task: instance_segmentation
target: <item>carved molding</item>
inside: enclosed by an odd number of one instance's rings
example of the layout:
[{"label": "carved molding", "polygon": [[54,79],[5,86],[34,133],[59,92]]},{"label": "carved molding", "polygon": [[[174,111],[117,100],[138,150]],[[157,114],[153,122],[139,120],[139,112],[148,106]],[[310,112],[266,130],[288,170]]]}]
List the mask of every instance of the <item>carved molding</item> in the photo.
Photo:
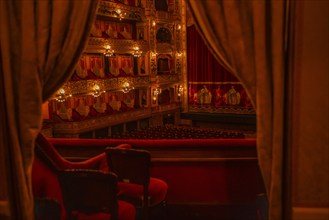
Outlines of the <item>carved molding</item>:
[{"label": "carved molding", "polygon": [[84,52],[87,53],[104,53],[105,51],[105,47],[106,45],[110,45],[112,50],[113,49],[115,54],[130,54],[134,51],[134,47],[139,47],[139,48],[143,53],[147,53],[149,50],[149,45],[147,41],[143,40],[135,40],[115,39],[108,39],[102,38],[90,37],[88,43],[88,44]]},{"label": "carved molding", "polygon": [[179,81],[178,75],[176,74],[171,74],[169,75],[157,75],[155,78],[155,82],[157,82],[159,84],[165,84],[174,83]]},{"label": "carved molding", "polygon": [[118,113],[101,117],[94,118],[81,121],[77,122],[64,122],[54,123],[53,127],[54,133],[58,136],[62,136],[62,134],[68,135],[77,134],[98,129],[112,126],[118,124],[125,123],[130,121],[134,121],[146,118],[151,118],[153,115],[170,111],[179,111],[179,107],[177,103],[172,103],[172,104],[160,106],[156,109],[147,108]]},{"label": "carved molding", "polygon": [[[141,21],[145,19],[144,10],[143,8],[128,6],[128,5],[113,3],[115,2],[101,1],[99,5],[98,11],[97,13],[98,15],[121,19],[126,19],[130,20]],[[121,10],[121,13],[122,17],[120,17],[120,13],[118,13],[118,10]]]},{"label": "carved molding", "polygon": [[128,81],[131,85],[137,88],[149,87],[150,85],[150,81],[149,77],[133,77],[125,78],[121,77],[119,78],[105,79],[91,80],[69,81],[64,84],[62,88],[66,91],[66,93],[73,95],[87,95],[91,93],[91,88],[93,88],[95,84],[99,85],[101,89],[101,90],[110,91],[114,91],[121,90],[124,83]]}]

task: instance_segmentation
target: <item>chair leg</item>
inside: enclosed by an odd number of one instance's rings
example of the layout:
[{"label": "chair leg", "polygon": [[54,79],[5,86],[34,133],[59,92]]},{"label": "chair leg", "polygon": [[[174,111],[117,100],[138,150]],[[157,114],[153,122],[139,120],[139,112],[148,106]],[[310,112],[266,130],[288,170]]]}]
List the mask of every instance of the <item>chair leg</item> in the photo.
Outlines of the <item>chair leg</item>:
[{"label": "chair leg", "polygon": [[157,205],[151,208],[150,209],[150,220],[168,220],[167,205],[166,200],[163,201]]}]

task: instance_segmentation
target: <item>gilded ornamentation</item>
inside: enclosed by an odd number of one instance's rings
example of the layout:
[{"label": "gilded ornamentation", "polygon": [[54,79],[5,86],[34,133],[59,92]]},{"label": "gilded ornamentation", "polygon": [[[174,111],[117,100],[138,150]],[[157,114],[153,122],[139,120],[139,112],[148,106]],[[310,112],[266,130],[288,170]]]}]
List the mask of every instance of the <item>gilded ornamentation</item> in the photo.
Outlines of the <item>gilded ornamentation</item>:
[{"label": "gilded ornamentation", "polygon": [[[66,93],[71,96],[60,103],[50,99],[50,107],[53,111],[53,131],[55,137],[78,137],[81,133],[122,123],[126,121],[133,121],[146,118],[151,118],[162,113],[170,111],[179,112],[180,108],[179,103],[175,103],[176,99],[172,100],[174,103],[158,105],[158,103],[152,104],[151,90],[154,86],[172,88],[180,84],[183,61],[183,57],[177,55],[184,47],[181,43],[183,30],[179,30],[177,24],[182,24],[180,3],[184,0],[171,0],[167,11],[156,11],[154,0],[138,0],[135,7],[111,1],[100,1],[96,19],[83,55],[86,59],[80,59],[72,79],[62,86]],[[169,70],[163,71],[158,76],[158,57],[170,56]],[[157,33],[158,29],[163,29],[171,35],[169,41],[157,41]],[[136,47],[142,52],[140,57],[132,57]],[[105,57],[106,47],[114,51],[112,56]],[[124,93],[123,88],[128,82],[132,89]],[[146,105],[142,104],[145,93]],[[143,62],[143,74],[140,69]],[[104,74],[98,74],[102,70]],[[101,70],[96,69],[99,65]],[[112,107],[114,112],[109,111]]]},{"label": "gilded ornamentation", "polygon": [[143,9],[138,7],[134,7],[122,4],[118,4],[113,2],[101,1],[99,5],[98,11],[98,15],[109,16],[109,17],[125,19],[140,21],[141,21],[145,18],[144,11]]},{"label": "gilded ornamentation", "polygon": [[123,54],[130,53],[134,52],[134,48],[137,47],[142,51],[146,53],[149,49],[149,45],[148,45],[147,41],[141,40],[136,40],[116,39],[107,39],[90,37],[88,43],[88,44],[85,50],[86,53],[104,53],[106,49],[105,47],[107,44],[111,46],[111,49],[113,49],[115,54]]}]

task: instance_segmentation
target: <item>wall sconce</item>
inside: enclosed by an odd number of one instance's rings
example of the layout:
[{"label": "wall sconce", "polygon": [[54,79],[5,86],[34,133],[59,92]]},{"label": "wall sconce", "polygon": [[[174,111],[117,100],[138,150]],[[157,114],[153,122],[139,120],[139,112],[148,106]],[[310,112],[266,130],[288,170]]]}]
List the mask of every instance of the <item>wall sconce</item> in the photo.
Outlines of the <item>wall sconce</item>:
[{"label": "wall sconce", "polygon": [[119,18],[119,20],[122,20],[123,16],[121,9],[117,9],[116,11],[117,15]]},{"label": "wall sconce", "polygon": [[177,30],[181,30],[181,25],[179,23],[177,26]]},{"label": "wall sconce", "polygon": [[115,55],[114,54],[114,50],[110,48],[112,47],[110,45],[106,45],[105,47],[106,51],[104,53],[105,56],[108,57]]},{"label": "wall sconce", "polygon": [[135,88],[133,87],[131,87],[129,82],[125,82],[123,85],[123,89],[121,90],[125,93],[128,93]]},{"label": "wall sconce", "polygon": [[143,52],[139,50],[139,47],[134,47],[134,50],[132,54],[134,57],[140,57],[142,53]]},{"label": "wall sconce", "polygon": [[157,97],[160,93],[161,94],[162,91],[160,87],[159,87],[153,90],[153,102],[156,103]]},{"label": "wall sconce", "polygon": [[180,57],[184,54],[181,52],[177,52],[177,56]]},{"label": "wall sconce", "polygon": [[156,27],[156,22],[154,20],[152,23],[153,28],[155,25]]},{"label": "wall sconce", "polygon": [[180,95],[183,93],[184,89],[182,85],[179,85],[178,90],[178,96],[182,96]]},{"label": "wall sconce", "polygon": [[155,97],[156,96],[158,95],[161,94],[162,91],[161,88],[159,88],[159,87],[155,89],[153,93]]},{"label": "wall sconce", "polygon": [[96,84],[95,84],[93,88],[93,90],[91,94],[93,97],[99,97],[101,94],[107,92],[105,90],[101,91],[100,88],[100,86]]},{"label": "wall sconce", "polygon": [[71,97],[72,96],[71,94],[67,95],[65,94],[65,90],[62,88],[58,90],[55,97],[55,100],[59,102],[63,102],[65,101],[67,97]]},{"label": "wall sconce", "polygon": [[156,57],[158,53],[156,52],[151,52],[152,59],[153,58],[155,58]]}]

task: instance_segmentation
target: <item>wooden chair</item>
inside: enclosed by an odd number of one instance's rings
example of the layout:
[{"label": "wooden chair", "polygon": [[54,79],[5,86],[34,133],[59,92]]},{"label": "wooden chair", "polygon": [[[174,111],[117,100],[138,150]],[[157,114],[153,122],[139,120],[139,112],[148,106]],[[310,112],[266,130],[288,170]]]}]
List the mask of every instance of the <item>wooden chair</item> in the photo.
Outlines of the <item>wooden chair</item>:
[{"label": "wooden chair", "polygon": [[47,197],[42,197],[44,198],[34,198],[34,206],[35,220],[60,220],[61,218],[61,206],[59,202],[56,199]]},{"label": "wooden chair", "polygon": [[[59,180],[62,188],[64,205],[69,219],[93,219],[98,220],[105,219],[116,220],[127,219],[129,218],[121,218],[117,196],[118,191],[117,184],[117,176],[112,173],[106,173],[101,171],[81,169],[82,170],[65,170],[59,173]],[[131,217],[128,219],[135,219],[135,207],[127,202],[121,201],[120,205],[124,207],[124,213],[126,216],[128,211]]]},{"label": "wooden chair", "polygon": [[128,201],[132,203],[142,211],[142,219],[146,220],[150,218],[149,208],[160,204],[164,204],[164,202],[168,187],[166,183],[162,180],[150,177],[151,156],[149,152],[144,150],[128,149],[123,149],[108,147],[105,151],[110,171],[115,173],[118,177],[118,183],[120,191],[120,199]]}]

